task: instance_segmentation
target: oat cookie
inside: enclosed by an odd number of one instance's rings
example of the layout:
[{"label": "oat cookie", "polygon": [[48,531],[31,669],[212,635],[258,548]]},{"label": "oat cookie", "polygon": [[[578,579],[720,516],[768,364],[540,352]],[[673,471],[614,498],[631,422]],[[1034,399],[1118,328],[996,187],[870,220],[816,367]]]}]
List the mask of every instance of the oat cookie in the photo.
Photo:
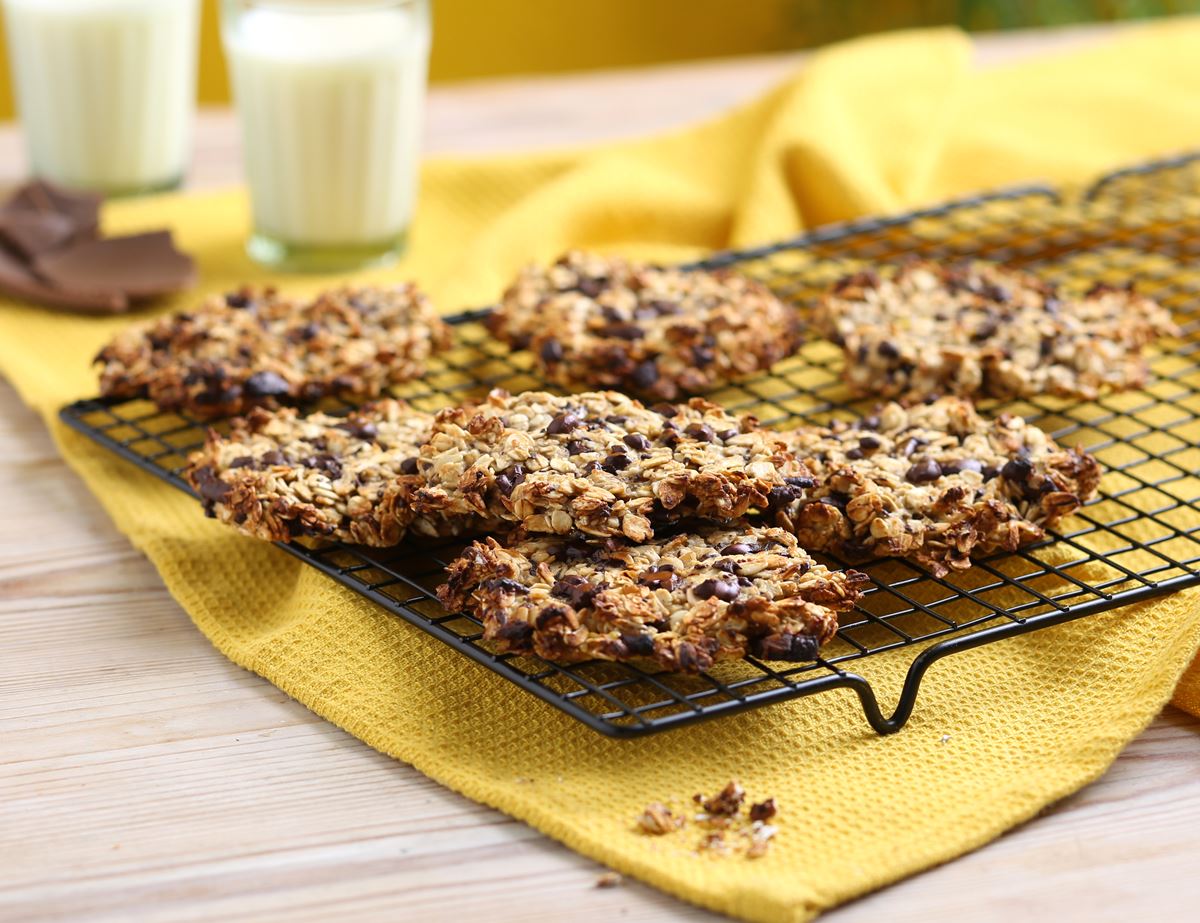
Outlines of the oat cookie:
[{"label": "oat cookie", "polygon": [[685,519],[733,520],[753,509],[773,508],[803,496],[809,473],[791,457],[778,434],[758,429],[754,418],[738,418],[699,397],[680,405],[661,403],[649,409],[630,397],[613,392],[590,392],[564,397],[536,391],[516,395],[494,390],[481,405],[447,410],[438,415],[429,442],[422,448],[417,468],[427,485],[416,492],[416,507],[423,512],[448,516],[477,514],[520,524],[530,532],[564,534],[577,531],[600,537],[619,535],[643,542],[664,526]]},{"label": "oat cookie", "polygon": [[491,538],[472,544],[448,568],[448,582],[437,591],[440,601],[451,611],[467,610],[483,622],[484,636],[508,651],[536,654],[553,661],[652,659],[665,669],[692,672],[706,669],[715,661],[751,655],[769,660],[810,661],[837,628],[837,613],[852,608],[867,578],[853,571],[832,571],[812,560],[792,535],[780,529],[740,525],[733,527],[713,526],[636,545],[617,538],[588,544],[550,537],[528,538],[507,549]]},{"label": "oat cookie", "polygon": [[304,417],[292,407],[273,412],[256,407],[247,417],[235,419],[227,437],[210,430],[205,446],[190,458],[186,476],[203,500],[206,512],[252,536],[273,541],[288,541],[301,536],[378,546],[396,545],[408,532],[429,536],[453,534],[478,523],[417,516],[410,507],[411,496],[421,480],[415,475],[417,450],[430,433],[434,416],[414,410],[402,401],[380,400],[342,417],[317,413]]},{"label": "oat cookie", "polygon": [[1037,276],[993,264],[974,262],[949,265],[915,261],[881,272],[861,272],[842,279],[824,296],[815,313],[814,325],[845,350],[844,379],[855,393],[910,400],[945,394],[1007,398],[1049,394],[1091,399],[1103,392],[1140,387],[1149,371],[1141,351],[1158,337],[1178,332],[1166,309],[1129,289],[1098,285],[1082,296],[1068,296]]},{"label": "oat cookie", "polygon": [[718,382],[767,369],[799,346],[797,316],[760,283],[727,269],[708,271],[658,267],[574,251],[548,268],[529,266],[517,278],[488,322],[492,332],[511,346],[530,349],[545,377],[567,387],[611,388],[669,401],[712,388]]},{"label": "oat cookie", "polygon": [[450,333],[425,296],[411,284],[388,288],[347,287],[304,299],[284,297],[272,289],[246,289],[209,299],[196,310],[167,316],[126,329],[98,354],[102,395],[120,398],[148,397],[164,410],[184,409],[205,419],[241,413],[255,406],[275,407],[337,394],[367,398],[378,397],[386,386],[422,375],[428,356],[449,345]]},{"label": "oat cookie", "polygon": [[1017,416],[1003,415],[992,421],[982,418],[966,399],[945,398],[908,409],[891,402],[855,424],[838,423],[828,428],[806,427],[787,434],[791,448],[811,469],[817,483],[807,498],[775,513],[773,522],[794,532],[803,547],[852,560],[883,556],[912,557],[938,575],[970,567],[972,557],[1002,550],[1011,551],[1043,538],[1045,530],[1095,495],[1101,472],[1095,459],[1079,449],[1063,449],[1039,429]]}]

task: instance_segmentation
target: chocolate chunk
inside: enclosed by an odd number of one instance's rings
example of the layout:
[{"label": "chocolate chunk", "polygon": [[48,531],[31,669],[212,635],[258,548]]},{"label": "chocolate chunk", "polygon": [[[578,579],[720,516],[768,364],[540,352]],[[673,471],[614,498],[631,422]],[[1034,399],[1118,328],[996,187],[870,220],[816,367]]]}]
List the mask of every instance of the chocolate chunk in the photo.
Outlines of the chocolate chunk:
[{"label": "chocolate chunk", "polygon": [[263,454],[261,459],[264,464],[270,466],[275,466],[289,464],[283,453],[278,450],[273,449]]},{"label": "chocolate chunk", "polygon": [[977,460],[972,458],[967,459],[955,460],[940,463],[944,474],[948,475],[966,471],[983,472],[983,464]]},{"label": "chocolate chunk", "polygon": [[645,337],[645,331],[640,327],[634,324],[626,323],[610,323],[598,331],[599,335],[606,337],[619,339],[627,341],[634,341]]},{"label": "chocolate chunk", "polygon": [[669,419],[677,415],[679,411],[677,406],[666,402],[661,402],[652,406],[650,409],[664,417]]},{"label": "chocolate chunk", "polygon": [[577,455],[592,451],[592,447],[590,443],[585,440],[577,439],[573,439],[567,442],[566,449],[570,455]]},{"label": "chocolate chunk", "polygon": [[378,435],[378,428],[376,424],[369,420],[365,420],[361,421],[352,419],[338,425],[338,428],[343,430],[355,438],[366,440],[374,440]]},{"label": "chocolate chunk", "polygon": [[555,416],[548,425],[546,429],[546,434],[551,435],[559,435],[569,433],[582,422],[581,416],[568,410]]},{"label": "chocolate chunk", "polygon": [[539,349],[539,356],[544,362],[551,363],[556,363],[562,360],[564,356],[564,351],[560,342],[553,338],[549,338],[542,343]]},{"label": "chocolate chunk", "polygon": [[648,656],[653,654],[654,650],[654,643],[653,639],[650,635],[642,634],[620,634],[620,641],[631,654],[642,656]]},{"label": "chocolate chunk", "polygon": [[551,589],[551,595],[568,601],[573,608],[578,609],[585,608],[591,605],[599,589],[581,577],[570,575],[554,582]]},{"label": "chocolate chunk", "polygon": [[683,431],[686,435],[697,441],[711,443],[715,438],[715,434],[711,427],[705,424],[697,423],[692,423]]},{"label": "chocolate chunk", "polygon": [[859,449],[865,452],[877,449],[881,444],[880,440],[873,436],[868,435],[862,437],[859,441],[858,445]]},{"label": "chocolate chunk", "polygon": [[718,438],[725,442],[726,442],[740,435],[739,430],[735,429],[726,429],[717,434]]},{"label": "chocolate chunk", "polygon": [[513,464],[498,472],[495,477],[495,483],[497,488],[503,496],[510,497],[514,488],[525,480],[525,470],[521,464]]},{"label": "chocolate chunk", "polygon": [[916,484],[927,483],[939,479],[943,474],[943,470],[936,460],[927,457],[919,460],[908,469],[905,476],[910,483]]},{"label": "chocolate chunk", "polygon": [[234,459],[230,462],[230,468],[234,468],[253,467],[255,464],[255,459],[251,456],[241,456]]},{"label": "chocolate chunk", "polygon": [[715,352],[711,347],[704,345],[697,345],[692,347],[693,360],[697,366],[702,367],[709,365],[715,360]]},{"label": "chocolate chunk", "polygon": [[595,298],[604,291],[608,284],[607,278],[581,278],[576,285],[576,289],[589,298]]},{"label": "chocolate chunk", "polygon": [[192,475],[202,500],[209,504],[222,502],[228,497],[232,490],[230,486],[216,477],[211,466],[206,465],[195,470]]},{"label": "chocolate chunk", "polygon": [[808,635],[790,634],[780,634],[757,639],[751,643],[750,648],[752,654],[765,660],[779,660],[793,662],[814,660],[819,646],[816,638]]},{"label": "chocolate chunk", "polygon": [[174,248],[170,231],[158,231],[141,234],[82,241],[55,251],[38,255],[33,262],[34,272],[50,284],[66,290],[105,291],[119,291],[131,300],[144,300],[178,292],[193,286],[197,277],[193,259]]},{"label": "chocolate chunk", "polygon": [[614,473],[623,470],[629,466],[630,460],[626,455],[613,453],[606,457],[600,466],[604,470],[610,473]]},{"label": "chocolate chunk", "polygon": [[511,651],[526,651],[530,649],[534,628],[529,623],[521,620],[511,620],[506,622],[497,629],[495,633],[496,640],[504,642]]},{"label": "chocolate chunk", "polygon": [[703,600],[715,597],[720,600],[730,602],[737,599],[740,592],[740,587],[736,579],[719,578],[721,579],[708,579],[703,581],[694,588],[693,592],[696,597]]},{"label": "chocolate chunk", "polygon": [[652,444],[646,436],[636,433],[632,433],[625,436],[623,439],[624,444],[630,448],[639,451],[648,451],[652,448]]},{"label": "chocolate chunk", "polygon": [[637,365],[632,372],[632,380],[637,387],[645,389],[649,388],[656,383],[659,377],[656,360],[652,359],[647,359]]},{"label": "chocolate chunk", "polygon": [[877,351],[880,356],[893,359],[900,357],[900,352],[894,344],[886,340],[880,342],[877,347]]},{"label": "chocolate chunk", "polygon": [[749,819],[753,822],[761,822],[765,823],[773,818],[777,812],[776,804],[774,798],[769,798],[762,802],[752,804],[749,809]]},{"label": "chocolate chunk", "polygon": [[403,459],[399,466],[400,472],[405,475],[416,475],[418,472],[418,460],[416,456]]},{"label": "chocolate chunk", "polygon": [[1017,482],[1023,482],[1028,478],[1032,471],[1032,465],[1028,459],[1020,456],[1011,459],[1001,468],[1000,473],[1006,480]]},{"label": "chocolate chunk", "polygon": [[270,397],[281,397],[289,394],[291,389],[289,383],[276,372],[265,370],[253,374],[245,381],[245,391],[248,396],[257,398]]},{"label": "chocolate chunk", "polygon": [[677,586],[679,578],[669,566],[645,571],[638,576],[638,583],[650,589],[661,589],[672,590]]},{"label": "chocolate chunk", "polygon": [[744,555],[755,553],[761,549],[755,544],[743,542],[736,542],[726,546],[720,550],[720,554],[729,556]]}]

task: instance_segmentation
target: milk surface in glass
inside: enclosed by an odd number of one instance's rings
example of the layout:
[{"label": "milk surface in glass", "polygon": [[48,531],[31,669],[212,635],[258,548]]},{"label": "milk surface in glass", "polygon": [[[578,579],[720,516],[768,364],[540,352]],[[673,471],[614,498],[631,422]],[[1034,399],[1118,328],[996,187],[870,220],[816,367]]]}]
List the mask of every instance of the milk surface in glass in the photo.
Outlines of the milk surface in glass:
[{"label": "milk surface in glass", "polygon": [[118,194],[170,187],[179,183],[186,167],[194,105],[199,0],[4,0],[5,23],[20,118],[27,138],[33,173],[61,184]]},{"label": "milk surface in glass", "polygon": [[241,126],[255,226],[248,250],[260,261],[296,269],[341,269],[392,258],[402,248],[414,209],[430,36],[428,8],[424,0],[389,2],[313,2],[264,0],[260,3],[227,1],[222,28]]}]

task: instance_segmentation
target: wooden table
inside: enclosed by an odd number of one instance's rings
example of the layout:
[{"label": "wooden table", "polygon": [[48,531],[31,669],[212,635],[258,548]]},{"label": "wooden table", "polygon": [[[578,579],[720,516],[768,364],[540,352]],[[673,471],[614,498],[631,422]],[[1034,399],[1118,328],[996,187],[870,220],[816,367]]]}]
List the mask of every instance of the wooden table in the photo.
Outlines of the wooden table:
[{"label": "wooden table", "polygon": [[[0,557],[0,919],[237,919],[532,920],[649,921],[716,918],[632,881],[603,891],[593,886],[603,869],[514,821],[445,790],[408,767],[378,755],[216,653],[165,591],[153,569],[111,525],[97,503],[56,455],[40,421],[0,384],[0,504],[6,523]],[[828,921],[1054,919],[1123,920],[1144,912],[1160,920],[1194,919],[1200,911],[1200,881],[1194,859],[1200,836],[1200,721],[1168,708],[1098,782],[983,850],[829,914]],[[486,151],[590,140],[659,129],[712,113],[761,90],[803,61],[794,54],[601,75],[495,82],[435,89],[430,95],[430,151]],[[237,182],[239,165],[235,128],[227,112],[200,116],[193,187]],[[982,38],[981,66],[1101,39],[1109,30],[1088,28]],[[19,179],[24,168],[16,133],[0,131],[0,181]]]}]

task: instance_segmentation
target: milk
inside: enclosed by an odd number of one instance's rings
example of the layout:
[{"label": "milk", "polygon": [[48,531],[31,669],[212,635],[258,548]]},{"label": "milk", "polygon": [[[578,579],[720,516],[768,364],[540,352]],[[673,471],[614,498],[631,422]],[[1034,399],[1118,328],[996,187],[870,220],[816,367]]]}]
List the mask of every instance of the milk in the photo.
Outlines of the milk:
[{"label": "milk", "polygon": [[199,0],[4,0],[5,22],[19,113],[27,137],[33,173],[61,184],[112,193],[128,192],[177,185],[186,168],[194,103]]},{"label": "milk", "polygon": [[[403,241],[414,209],[430,34],[427,5],[421,0],[413,3],[263,3],[238,12],[226,5],[223,34],[241,126],[255,229],[250,252],[268,262],[291,264],[295,268],[337,268],[338,252],[349,259],[394,253]],[[306,252],[318,265],[304,266]]]}]

